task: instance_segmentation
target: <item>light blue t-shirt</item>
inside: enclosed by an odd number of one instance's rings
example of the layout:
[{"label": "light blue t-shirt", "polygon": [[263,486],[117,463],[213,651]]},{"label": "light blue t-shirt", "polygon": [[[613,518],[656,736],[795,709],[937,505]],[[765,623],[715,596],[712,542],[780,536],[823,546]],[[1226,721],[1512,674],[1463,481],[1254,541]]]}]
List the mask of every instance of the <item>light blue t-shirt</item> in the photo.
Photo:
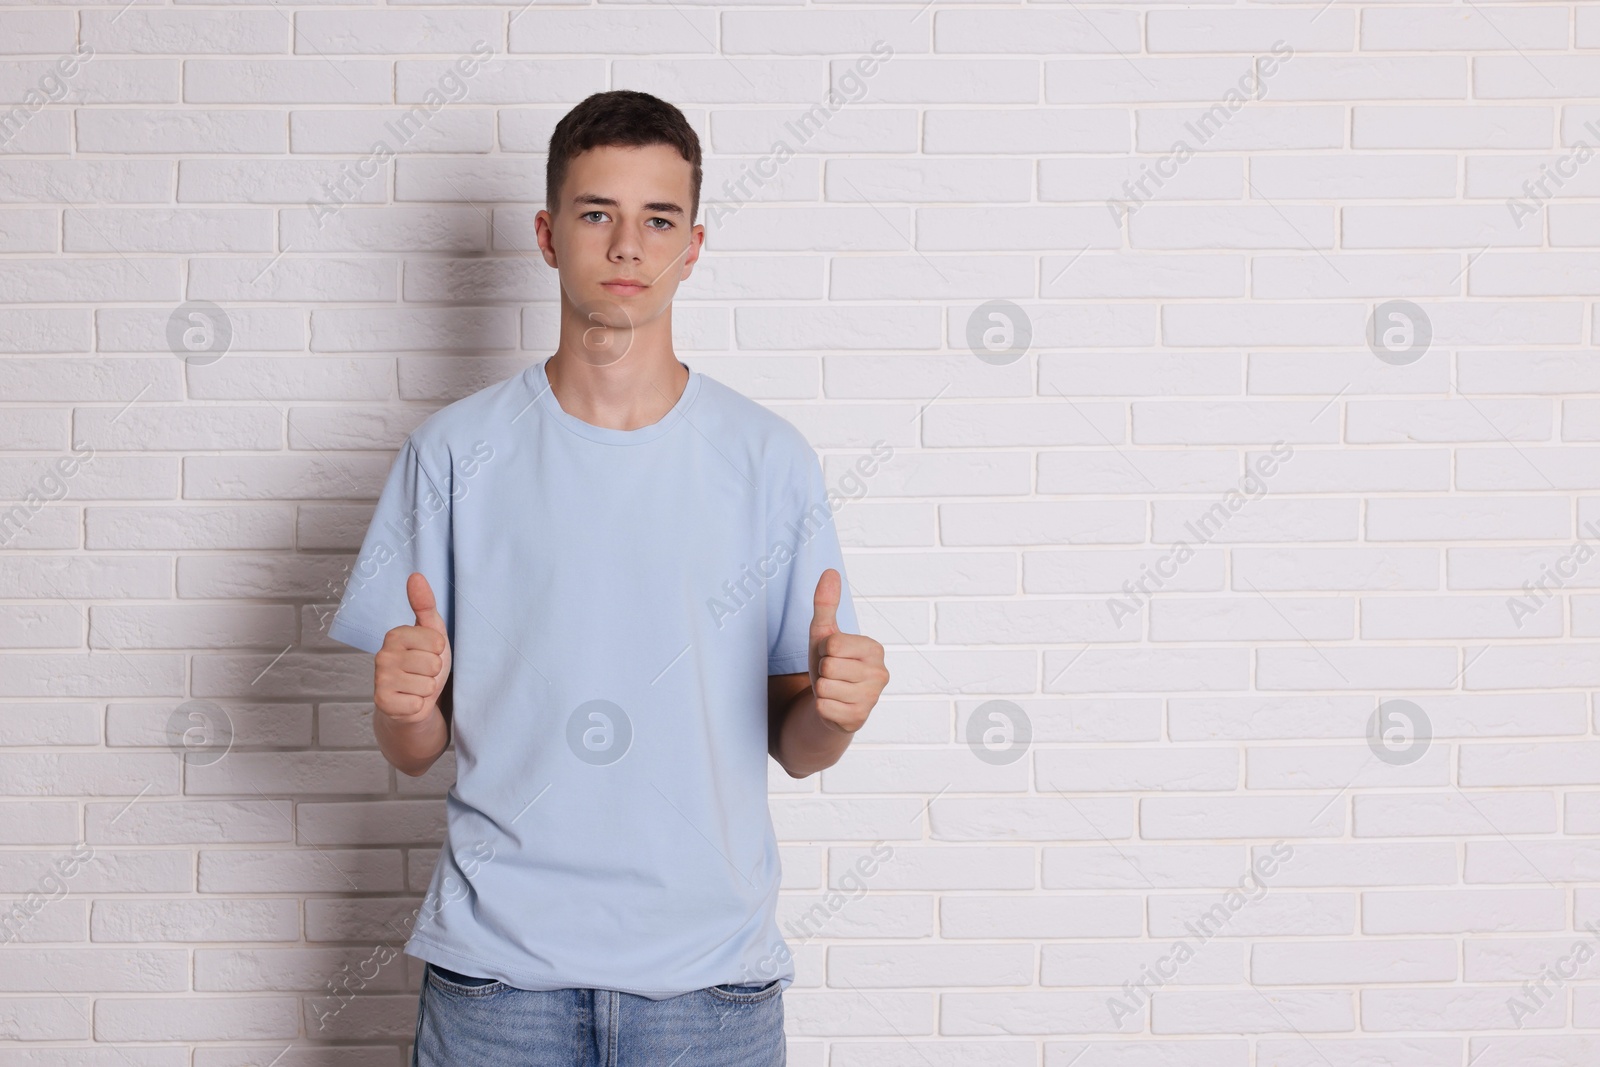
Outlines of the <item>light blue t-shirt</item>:
[{"label": "light blue t-shirt", "polygon": [[[727,982],[793,982],[793,959],[774,919],[781,865],[767,803],[767,675],[806,672],[814,590],[826,567],[845,571],[817,453],[792,423],[694,369],[676,405],[657,423],[627,431],[594,426],[562,410],[540,364],[436,411],[409,435],[394,461],[328,635],[374,653],[391,627],[415,623],[404,592],[408,574],[419,570],[430,582],[451,638],[456,782],[447,795],[447,836],[405,952],[448,968],[533,990],[595,987],[660,999]],[[842,632],[859,632],[847,583],[836,615]]]}]

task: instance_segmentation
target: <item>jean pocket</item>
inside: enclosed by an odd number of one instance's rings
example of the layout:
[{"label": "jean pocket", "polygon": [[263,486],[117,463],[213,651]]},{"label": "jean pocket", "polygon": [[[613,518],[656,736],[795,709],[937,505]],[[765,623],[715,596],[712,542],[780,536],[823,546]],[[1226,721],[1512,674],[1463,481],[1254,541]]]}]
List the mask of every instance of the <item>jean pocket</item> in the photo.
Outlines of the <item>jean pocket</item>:
[{"label": "jean pocket", "polygon": [[482,996],[502,991],[509,988],[504,982],[496,979],[462,974],[430,962],[427,966],[427,980],[436,988],[448,993],[459,996]]},{"label": "jean pocket", "polygon": [[746,1004],[764,1002],[780,994],[782,988],[781,980],[776,978],[767,983],[727,983],[707,987],[706,992],[715,997],[722,1000]]}]

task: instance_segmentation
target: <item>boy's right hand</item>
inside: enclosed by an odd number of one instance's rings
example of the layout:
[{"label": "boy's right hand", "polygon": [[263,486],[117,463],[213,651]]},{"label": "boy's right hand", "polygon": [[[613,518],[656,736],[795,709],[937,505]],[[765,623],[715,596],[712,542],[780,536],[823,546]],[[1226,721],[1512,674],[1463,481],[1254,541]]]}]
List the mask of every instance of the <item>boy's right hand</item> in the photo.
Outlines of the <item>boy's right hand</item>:
[{"label": "boy's right hand", "polygon": [[375,656],[375,705],[380,712],[396,723],[412,724],[424,721],[432,714],[449,676],[451,657],[447,629],[425,575],[414,571],[407,579],[407,597],[416,619],[415,624],[398,626],[387,632],[382,646]]}]

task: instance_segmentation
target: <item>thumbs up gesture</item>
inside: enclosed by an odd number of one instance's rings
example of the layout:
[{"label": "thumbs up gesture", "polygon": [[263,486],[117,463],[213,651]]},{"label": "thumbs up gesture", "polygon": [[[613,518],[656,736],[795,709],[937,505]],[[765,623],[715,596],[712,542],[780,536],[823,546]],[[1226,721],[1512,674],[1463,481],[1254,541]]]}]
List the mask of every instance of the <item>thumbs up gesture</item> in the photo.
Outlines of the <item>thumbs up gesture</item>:
[{"label": "thumbs up gesture", "polygon": [[841,596],[841,577],[837,570],[829,567],[820,577],[814,596],[814,612],[809,631],[809,672],[818,715],[828,724],[846,733],[853,733],[861,728],[888,682],[889,676],[884,664],[884,649],[880,643],[867,636],[840,632],[836,618]]},{"label": "thumbs up gesture", "polygon": [[432,714],[449,676],[451,660],[447,628],[426,577],[418,571],[408,576],[406,588],[409,604],[415,615],[416,624],[398,626],[388,631],[381,649],[376,653],[374,699],[377,710],[397,724],[423,723]]}]

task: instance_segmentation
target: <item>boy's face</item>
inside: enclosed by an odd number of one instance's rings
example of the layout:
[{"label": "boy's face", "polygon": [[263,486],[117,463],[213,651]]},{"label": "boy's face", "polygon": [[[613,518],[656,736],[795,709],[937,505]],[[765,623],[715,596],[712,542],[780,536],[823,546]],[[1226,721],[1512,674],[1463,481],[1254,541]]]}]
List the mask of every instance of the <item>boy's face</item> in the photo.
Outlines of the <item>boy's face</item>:
[{"label": "boy's face", "polygon": [[[585,321],[607,327],[638,328],[669,308],[679,283],[690,274],[704,239],[704,226],[690,223],[692,166],[672,147],[662,144],[635,147],[599,146],[571,159],[555,214],[543,209],[537,215],[538,241],[547,263],[559,270],[564,303],[572,306]],[[634,285],[614,284],[621,279]]]}]

